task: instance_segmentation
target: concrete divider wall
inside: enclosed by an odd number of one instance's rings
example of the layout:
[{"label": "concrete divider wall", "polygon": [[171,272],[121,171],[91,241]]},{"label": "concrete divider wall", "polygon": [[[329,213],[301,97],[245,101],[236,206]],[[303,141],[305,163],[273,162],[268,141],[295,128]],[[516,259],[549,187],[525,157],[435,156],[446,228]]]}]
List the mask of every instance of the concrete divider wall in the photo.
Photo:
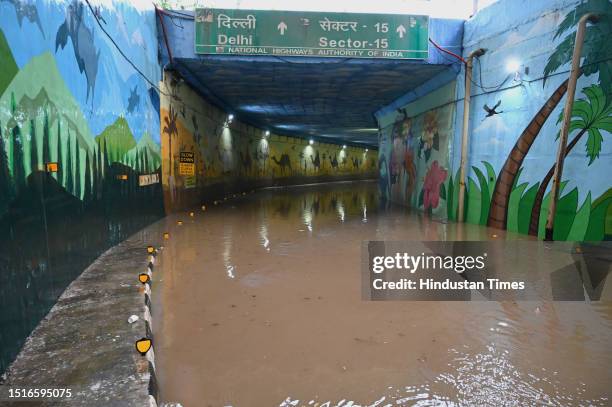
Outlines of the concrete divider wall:
[{"label": "concrete divider wall", "polygon": [[[210,202],[230,194],[265,186],[299,184],[316,182],[372,178],[376,177],[378,166],[378,154],[375,150],[335,144],[316,142],[310,146],[309,140],[275,134],[266,135],[265,130],[242,123],[238,116],[229,124],[228,117],[231,112],[224,112],[205,101],[178,76],[171,72],[167,72],[162,83],[161,114],[162,121],[161,130],[164,196],[167,209],[180,209],[204,202]],[[192,153],[195,161],[193,176],[184,165],[181,170],[181,153]]]}]

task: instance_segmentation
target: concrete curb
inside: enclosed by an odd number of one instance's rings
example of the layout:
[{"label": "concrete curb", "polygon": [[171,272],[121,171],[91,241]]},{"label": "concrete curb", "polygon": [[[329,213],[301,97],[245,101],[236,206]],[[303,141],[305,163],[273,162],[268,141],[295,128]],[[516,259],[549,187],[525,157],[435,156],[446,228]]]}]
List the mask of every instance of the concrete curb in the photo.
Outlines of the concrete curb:
[{"label": "concrete curb", "polygon": [[[140,273],[145,272],[152,275],[156,258],[147,254],[147,246],[160,243],[143,240],[152,236],[141,231],[105,252],[68,286],[51,310],[29,336],[17,358],[8,368],[5,382],[0,385],[0,405],[21,405],[25,400],[7,399],[8,388],[71,388],[72,397],[64,400],[72,406],[158,406],[159,392],[155,368],[155,356],[153,346],[143,357],[135,348],[135,342],[144,337],[153,339],[153,322],[151,316],[151,290],[149,284],[141,284],[137,278]],[[60,399],[36,399],[36,405],[45,406],[57,405]],[[127,320],[132,315],[137,315],[139,319],[130,324]]]},{"label": "concrete curb", "polygon": [[[152,292],[149,282],[144,285],[144,305],[143,318],[145,322],[145,336],[153,341],[153,345],[147,354],[149,377],[148,391],[149,393],[149,403],[150,407],[157,407],[159,399],[159,391],[156,373],[155,362],[152,313]],[[149,255],[148,258],[147,272],[152,282],[152,276],[155,265],[156,259],[155,255]]]}]

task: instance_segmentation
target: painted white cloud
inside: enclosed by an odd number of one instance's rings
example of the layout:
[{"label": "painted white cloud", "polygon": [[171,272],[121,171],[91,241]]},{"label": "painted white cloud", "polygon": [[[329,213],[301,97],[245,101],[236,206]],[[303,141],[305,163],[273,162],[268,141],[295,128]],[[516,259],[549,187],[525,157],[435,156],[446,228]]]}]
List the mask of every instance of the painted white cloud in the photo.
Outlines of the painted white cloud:
[{"label": "painted white cloud", "polygon": [[538,37],[549,32],[554,31],[559,23],[560,16],[559,12],[555,12],[546,14],[537,19],[526,32],[512,31],[507,37],[504,43],[498,49],[504,49],[516,46],[526,40]]}]

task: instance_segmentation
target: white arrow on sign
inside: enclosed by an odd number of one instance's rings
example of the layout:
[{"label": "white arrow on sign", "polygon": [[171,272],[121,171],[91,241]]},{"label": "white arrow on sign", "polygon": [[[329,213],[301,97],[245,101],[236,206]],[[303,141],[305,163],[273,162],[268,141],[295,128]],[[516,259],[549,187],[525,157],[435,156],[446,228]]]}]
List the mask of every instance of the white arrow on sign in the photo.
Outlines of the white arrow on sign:
[{"label": "white arrow on sign", "polygon": [[277,28],[280,32],[281,35],[285,35],[284,34],[288,27],[282,20],[277,27]]},{"label": "white arrow on sign", "polygon": [[402,25],[399,25],[396,30],[396,31],[399,35],[400,40],[402,38],[403,38],[406,32],[406,28]]}]

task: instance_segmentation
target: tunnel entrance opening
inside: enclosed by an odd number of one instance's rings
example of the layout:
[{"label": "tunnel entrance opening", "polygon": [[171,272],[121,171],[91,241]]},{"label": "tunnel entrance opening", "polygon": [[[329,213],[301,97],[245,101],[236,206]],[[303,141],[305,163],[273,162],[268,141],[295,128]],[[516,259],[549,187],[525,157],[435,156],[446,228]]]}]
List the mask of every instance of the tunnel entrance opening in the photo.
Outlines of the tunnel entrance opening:
[{"label": "tunnel entrance opening", "polygon": [[[162,126],[161,133],[163,168],[162,181],[166,188],[166,207],[181,208],[204,201],[213,203],[224,196],[264,186],[296,184],[377,177],[379,128],[375,113],[402,98],[414,97],[425,89],[435,89],[454,79],[458,68],[434,49],[429,49],[429,37],[459,52],[461,45],[462,22],[458,20],[432,19],[423,16],[377,15],[202,9],[195,12],[164,12],[160,14],[160,42],[168,62],[164,76],[161,107]],[[180,162],[180,153],[195,154],[193,163]],[[172,23],[179,18],[184,24]]]}]

